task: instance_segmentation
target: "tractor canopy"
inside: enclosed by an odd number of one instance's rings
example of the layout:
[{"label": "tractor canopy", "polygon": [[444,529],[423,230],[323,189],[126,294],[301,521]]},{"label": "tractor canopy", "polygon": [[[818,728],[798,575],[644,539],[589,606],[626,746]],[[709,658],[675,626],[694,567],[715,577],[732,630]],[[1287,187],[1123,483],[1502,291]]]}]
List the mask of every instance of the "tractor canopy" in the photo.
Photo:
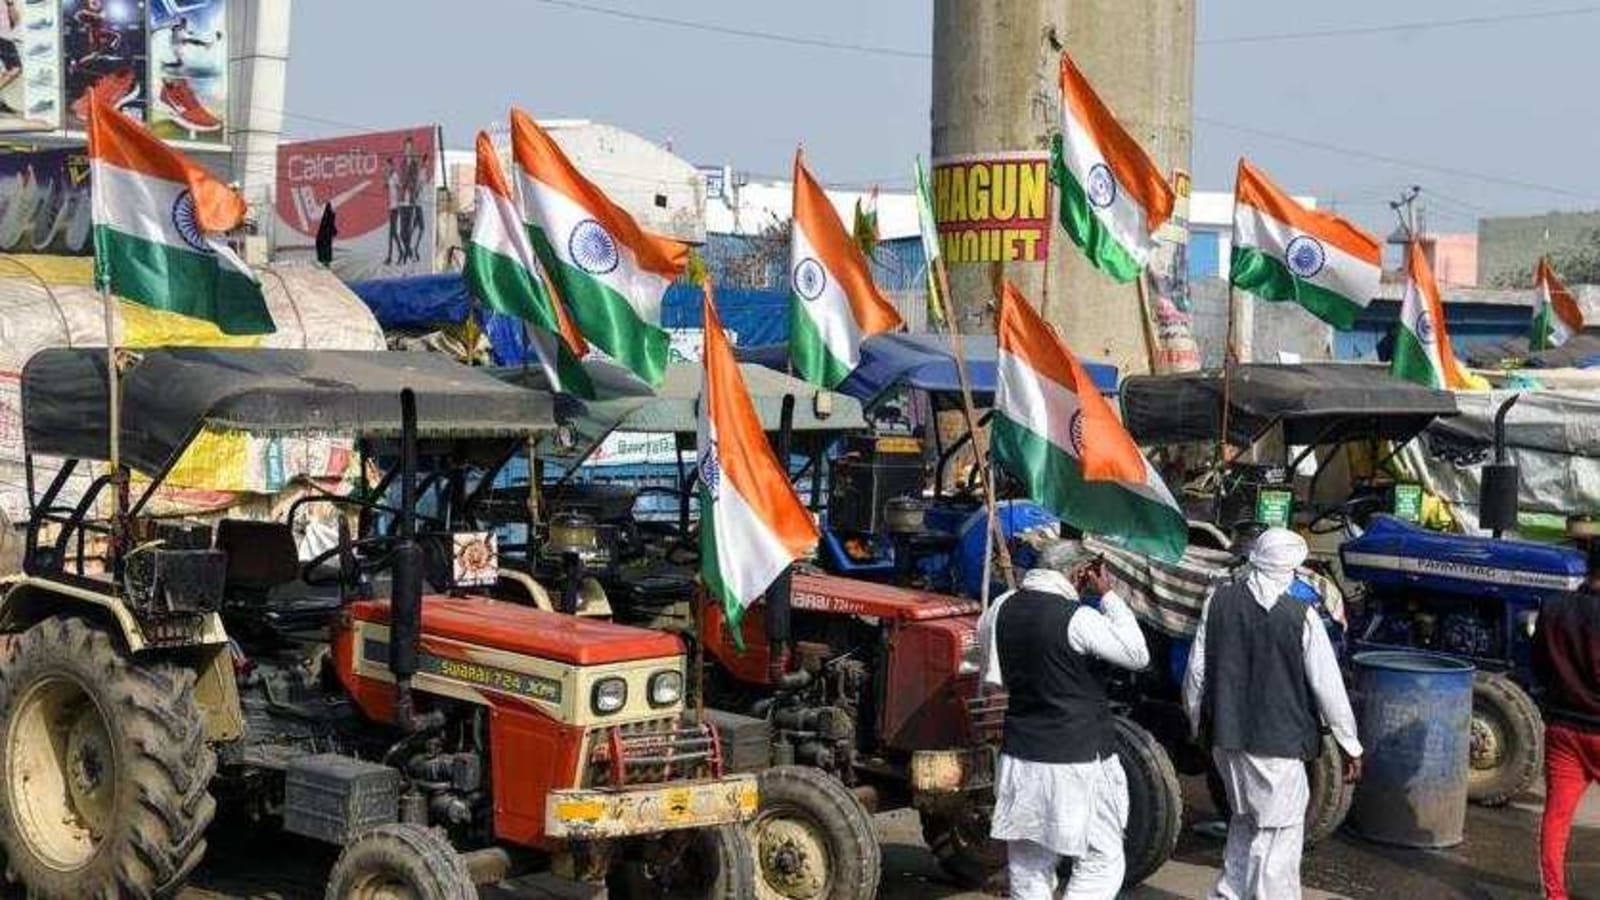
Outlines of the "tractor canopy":
[{"label": "tractor canopy", "polygon": [[[1249,447],[1281,422],[1286,444],[1305,446],[1336,444],[1363,438],[1406,442],[1437,418],[1457,415],[1455,395],[1393,377],[1382,367],[1356,364],[1312,363],[1308,364],[1243,364],[1233,370],[1226,386],[1229,407],[1227,425],[1229,443]],[[1220,435],[1225,380],[1220,370],[1167,375],[1131,376],[1122,383],[1121,402],[1125,425],[1138,443],[1148,445],[1216,442]]]},{"label": "tractor canopy", "polygon": [[[413,352],[332,351],[267,349],[172,348],[143,352],[121,370],[121,458],[127,465],[148,474],[163,472],[205,426],[263,434],[322,434],[392,437],[401,432],[400,391],[408,387],[415,393],[420,437],[516,437],[551,431],[556,427],[556,399],[549,393],[522,389],[436,354]],[[80,459],[107,459],[109,439],[106,352],[102,347],[43,350],[28,361],[21,376],[24,432],[28,453]]]},{"label": "tractor canopy", "polygon": [[[595,383],[601,399],[584,402],[582,411],[575,411],[565,422],[574,432],[576,461],[581,461],[613,431],[692,436],[697,431],[703,368],[698,362],[669,363],[662,383],[652,394],[617,383]],[[833,434],[867,429],[861,403],[851,396],[826,391],[797,378],[754,363],[742,363],[739,368],[764,431],[780,432],[785,398],[793,397],[791,431],[796,434],[819,433]],[[544,374],[532,369],[499,369],[496,376],[512,384],[536,388],[545,387]],[[557,448],[546,455],[560,459],[569,455]]]},{"label": "tractor canopy", "polygon": [[[947,337],[930,333],[912,334],[895,333],[870,336],[862,342],[860,363],[837,390],[856,399],[869,410],[893,395],[897,387],[903,386],[959,403],[960,383],[956,360]],[[980,406],[990,406],[997,381],[997,341],[993,335],[963,335],[962,348],[975,401]],[[737,350],[740,359],[781,371],[788,365],[788,344],[773,344]],[[1118,371],[1114,365],[1086,361],[1083,365],[1099,390],[1109,396],[1117,391]]]}]

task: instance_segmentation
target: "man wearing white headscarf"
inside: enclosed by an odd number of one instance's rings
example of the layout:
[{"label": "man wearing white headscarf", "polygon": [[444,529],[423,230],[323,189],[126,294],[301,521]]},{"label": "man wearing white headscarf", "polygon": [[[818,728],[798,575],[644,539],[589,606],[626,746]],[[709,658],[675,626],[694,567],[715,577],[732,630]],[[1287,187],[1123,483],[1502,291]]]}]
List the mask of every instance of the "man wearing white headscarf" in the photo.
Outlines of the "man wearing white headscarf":
[{"label": "man wearing white headscarf", "polygon": [[[1075,859],[1064,900],[1113,900],[1121,889],[1125,868],[1122,840],[1128,813],[1127,777],[1112,746],[1111,714],[1102,674],[1092,660],[1136,671],[1149,664],[1148,648],[1132,611],[1113,591],[1102,562],[1076,541],[1060,540],[1046,546],[1018,589],[999,597],[979,620],[977,640],[983,682],[1009,692],[990,835],[1007,843],[1011,900],[1055,900],[1059,857]],[[1097,609],[1079,601],[1080,589],[1101,595]]]},{"label": "man wearing white headscarf", "polygon": [[1255,541],[1244,577],[1217,587],[1204,608],[1183,685],[1185,708],[1195,733],[1208,740],[1232,810],[1222,874],[1209,896],[1215,900],[1292,900],[1301,896],[1300,865],[1309,789],[1305,763],[1320,755],[1320,722],[1328,725],[1345,758],[1345,779],[1352,782],[1360,778],[1362,750],[1333,647],[1315,610],[1287,594],[1296,570],[1309,554],[1304,538],[1283,528],[1270,528]]}]

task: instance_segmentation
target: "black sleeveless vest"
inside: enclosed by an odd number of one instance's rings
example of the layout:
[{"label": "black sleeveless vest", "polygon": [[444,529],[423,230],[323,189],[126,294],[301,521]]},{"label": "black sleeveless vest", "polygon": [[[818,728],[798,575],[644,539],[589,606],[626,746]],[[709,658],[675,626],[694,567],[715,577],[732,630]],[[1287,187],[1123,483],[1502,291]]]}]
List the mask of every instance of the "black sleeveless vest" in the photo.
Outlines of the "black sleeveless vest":
[{"label": "black sleeveless vest", "polygon": [[1206,631],[1203,721],[1213,747],[1265,757],[1315,759],[1320,749],[1320,731],[1315,702],[1305,671],[1303,636],[1307,621],[1307,606],[1285,593],[1269,611],[1259,606],[1245,582],[1241,580],[1220,586],[1210,602]]},{"label": "black sleeveless vest", "polygon": [[1104,681],[1089,658],[1070,649],[1067,628],[1082,604],[1055,594],[1023,589],[1004,600],[995,627],[995,642],[1008,701],[1001,752],[1015,758],[1046,763],[1078,763],[1094,761],[1111,752],[1112,726]]}]

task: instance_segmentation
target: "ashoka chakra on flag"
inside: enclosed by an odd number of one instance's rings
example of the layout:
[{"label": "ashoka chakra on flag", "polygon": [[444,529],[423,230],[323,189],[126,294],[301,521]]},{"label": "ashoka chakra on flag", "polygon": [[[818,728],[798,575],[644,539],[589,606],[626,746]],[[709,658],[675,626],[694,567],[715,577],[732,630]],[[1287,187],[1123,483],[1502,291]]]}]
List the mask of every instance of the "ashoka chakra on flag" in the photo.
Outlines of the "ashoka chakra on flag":
[{"label": "ashoka chakra on flag", "polygon": [[184,188],[174,201],[171,213],[172,222],[175,229],[184,242],[197,251],[208,254],[214,252],[206,241],[199,223],[196,205],[191,191]]},{"label": "ashoka chakra on flag", "polygon": [[1319,241],[1308,235],[1298,235],[1287,244],[1285,252],[1287,264],[1292,273],[1301,278],[1311,278],[1321,271],[1326,261],[1326,251]]},{"label": "ashoka chakra on flag", "polygon": [[575,264],[590,274],[606,274],[616,269],[620,261],[617,245],[613,237],[600,223],[593,219],[585,219],[576,225],[569,236],[568,245],[570,256]]},{"label": "ashoka chakra on flag", "polygon": [[826,272],[817,259],[808,257],[800,262],[795,268],[793,278],[796,291],[806,300],[815,300],[822,295],[826,287],[827,281]]}]

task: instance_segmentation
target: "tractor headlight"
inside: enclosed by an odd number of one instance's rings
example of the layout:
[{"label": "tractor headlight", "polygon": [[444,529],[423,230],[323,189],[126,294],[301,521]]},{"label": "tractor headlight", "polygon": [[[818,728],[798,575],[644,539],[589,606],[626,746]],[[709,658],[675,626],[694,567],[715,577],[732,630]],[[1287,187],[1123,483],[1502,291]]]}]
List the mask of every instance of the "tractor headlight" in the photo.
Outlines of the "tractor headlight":
[{"label": "tractor headlight", "polygon": [[591,693],[591,705],[594,712],[600,715],[612,714],[622,709],[627,699],[627,682],[619,677],[607,677],[596,682]]},{"label": "tractor headlight", "polygon": [[683,697],[683,677],[677,670],[665,670],[652,675],[648,683],[648,700],[653,707],[665,707],[678,703]]}]

